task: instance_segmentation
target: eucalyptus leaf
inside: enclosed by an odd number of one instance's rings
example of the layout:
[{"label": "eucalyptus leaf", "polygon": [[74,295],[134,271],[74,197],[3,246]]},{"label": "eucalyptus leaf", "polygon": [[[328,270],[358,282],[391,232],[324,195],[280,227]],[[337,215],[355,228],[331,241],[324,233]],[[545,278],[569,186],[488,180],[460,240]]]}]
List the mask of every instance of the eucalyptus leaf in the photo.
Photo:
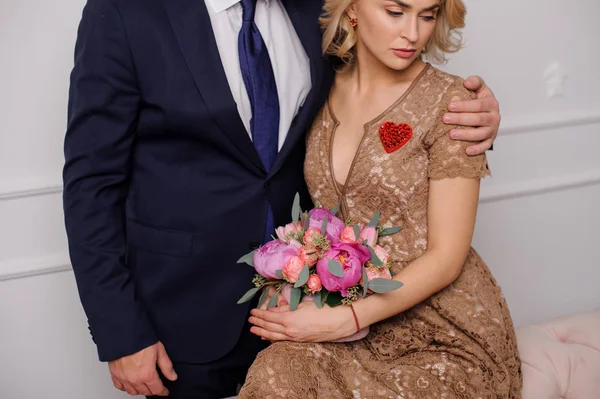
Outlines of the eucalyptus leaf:
[{"label": "eucalyptus leaf", "polygon": [[281,269],[277,270],[276,269],[275,274],[281,279],[283,279],[283,274]]},{"label": "eucalyptus leaf", "polygon": [[253,288],[249,290],[248,290],[240,300],[238,300],[237,304],[241,304],[246,302],[253,298],[260,289],[261,288]]},{"label": "eucalyptus leaf", "polygon": [[310,219],[309,214],[307,214],[304,221],[304,225],[303,227],[304,231],[307,231],[309,229],[310,223]]},{"label": "eucalyptus leaf", "polygon": [[322,292],[320,291],[313,294],[314,303],[318,308],[322,308],[323,306],[322,298],[323,300]]},{"label": "eucalyptus leaf", "polygon": [[296,288],[296,287],[291,289],[290,300],[289,306],[290,304],[290,309],[293,311],[297,309],[301,299],[302,295],[302,289],[300,288]]},{"label": "eucalyptus leaf", "polygon": [[327,227],[328,221],[328,216],[327,214],[323,220],[321,228],[321,235],[325,235]]},{"label": "eucalyptus leaf", "polygon": [[371,254],[371,258],[368,260],[376,266],[378,267],[382,267],[383,265],[382,261],[378,258],[373,248],[372,247],[367,245],[367,247],[369,250]]},{"label": "eucalyptus leaf", "polygon": [[298,193],[296,193],[296,194],[293,201],[292,212],[292,219],[294,223],[297,223],[301,212],[300,207],[300,198]]},{"label": "eucalyptus leaf", "polygon": [[341,200],[339,201],[338,202],[337,206],[331,209],[332,214],[336,215],[340,209],[341,205]]},{"label": "eucalyptus leaf", "polygon": [[379,234],[379,236],[385,236],[394,234],[402,230],[402,227],[394,227],[390,228],[383,228]]},{"label": "eucalyptus leaf", "polygon": [[337,292],[330,292],[326,299],[326,303],[331,307],[339,306],[342,302],[342,295]]},{"label": "eucalyptus leaf", "polygon": [[403,286],[403,283],[395,280],[391,280],[380,278],[376,278],[368,282],[368,288],[374,292],[380,294],[389,292],[397,289]]},{"label": "eucalyptus leaf", "polygon": [[339,262],[335,261],[336,260],[329,259],[328,262],[328,269],[331,274],[337,277],[344,277],[344,272],[342,267]]},{"label": "eucalyptus leaf", "polygon": [[309,275],[309,268],[307,264],[305,264],[298,277],[298,279],[294,285],[295,288],[298,288],[302,286],[308,281]]},{"label": "eucalyptus leaf", "polygon": [[279,294],[279,292],[276,292],[271,298],[268,303],[267,308],[268,309],[273,308],[271,307],[276,307]]},{"label": "eucalyptus leaf", "polygon": [[259,300],[257,307],[260,308],[262,307],[268,298],[268,294],[269,290],[266,288],[264,288]]},{"label": "eucalyptus leaf", "polygon": [[372,218],[368,225],[368,226],[375,227],[378,225],[380,217],[380,213],[381,212],[377,211]]},{"label": "eucalyptus leaf", "polygon": [[241,257],[237,262],[238,263],[245,263],[253,267],[254,266],[253,261],[253,257],[256,250],[254,250],[249,253]]},{"label": "eucalyptus leaf", "polygon": [[353,228],[354,233],[356,242],[360,237],[360,227],[358,225],[354,225]]},{"label": "eucalyptus leaf", "polygon": [[367,269],[363,267],[362,272],[363,290],[363,296],[367,296],[368,292],[368,285],[369,281],[368,276],[366,270]]}]

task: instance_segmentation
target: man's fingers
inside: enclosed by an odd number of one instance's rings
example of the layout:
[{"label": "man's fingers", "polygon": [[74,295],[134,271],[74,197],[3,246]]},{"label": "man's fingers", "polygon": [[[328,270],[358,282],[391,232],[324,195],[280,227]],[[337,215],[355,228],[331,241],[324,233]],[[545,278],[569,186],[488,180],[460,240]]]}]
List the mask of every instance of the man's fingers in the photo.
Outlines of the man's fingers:
[{"label": "man's fingers", "polygon": [[497,101],[494,97],[488,97],[484,98],[480,98],[467,100],[453,101],[448,104],[448,111],[453,112],[471,113],[488,112],[497,112],[499,109],[499,105]]},{"label": "man's fingers", "polygon": [[489,126],[495,126],[497,125],[494,121],[491,113],[449,113],[444,115],[443,122],[447,124],[472,127]]},{"label": "man's fingers", "polygon": [[116,389],[123,391],[125,391],[124,385],[118,379],[111,375],[111,378]]},{"label": "man's fingers", "polygon": [[249,322],[254,325],[262,328],[269,331],[274,332],[282,333],[282,335],[285,331],[285,327],[283,325],[269,322],[266,321],[257,317],[250,317]]},{"label": "man's fingers", "polygon": [[477,75],[473,75],[468,77],[468,78],[464,80],[464,86],[469,89],[478,92],[483,91],[488,88],[487,87],[483,79]]},{"label": "man's fingers", "polygon": [[134,396],[135,395],[139,395],[139,393],[134,387],[131,383],[127,382],[123,382],[123,386],[125,391],[130,395]]},{"label": "man's fingers", "polygon": [[487,127],[479,127],[481,128],[459,129],[454,129],[449,132],[451,138],[456,140],[467,141],[479,142],[493,138],[492,137],[492,130]]},{"label": "man's fingers", "polygon": [[156,373],[152,380],[148,381],[146,385],[148,389],[151,393],[151,395],[158,396],[168,396],[169,392],[168,390],[163,384],[159,377],[158,373]]},{"label": "man's fingers", "polygon": [[145,383],[139,383],[134,385],[134,388],[137,390],[138,394],[146,396],[150,396],[153,394],[152,393]]},{"label": "man's fingers", "polygon": [[480,143],[470,146],[466,149],[466,153],[469,155],[477,155],[485,153],[486,151],[490,149],[493,143],[493,139],[490,139],[483,141]]},{"label": "man's fingers", "polygon": [[173,367],[173,365],[162,343],[158,343],[158,356],[157,363],[162,373],[165,377],[171,381],[175,381],[177,379],[177,375]]}]

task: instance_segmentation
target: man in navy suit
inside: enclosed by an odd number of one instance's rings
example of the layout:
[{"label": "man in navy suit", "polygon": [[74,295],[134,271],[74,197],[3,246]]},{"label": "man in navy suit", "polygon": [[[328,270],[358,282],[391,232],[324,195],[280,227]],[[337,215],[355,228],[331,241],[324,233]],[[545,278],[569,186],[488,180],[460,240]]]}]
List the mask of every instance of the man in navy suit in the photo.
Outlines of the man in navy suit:
[{"label": "man in navy suit", "polygon": [[[274,227],[289,222],[292,197],[299,192],[304,210],[311,206],[303,177],[304,135],[327,96],[334,72],[321,55],[319,18],[322,0],[88,0],[80,22],[70,89],[68,127],[65,141],[64,206],[71,258],[79,293],[101,361],[107,361],[115,387],[131,394],[185,398],[219,398],[235,394],[256,354],[265,344],[249,333],[247,319],[251,304],[237,305],[236,301],[248,289],[254,270],[236,263],[237,258],[262,244]],[[478,128],[460,131],[459,138],[478,142],[471,148],[475,154],[489,149],[499,125],[498,106],[493,94],[476,76],[466,83],[478,92],[479,99],[459,104],[448,122]]]}]

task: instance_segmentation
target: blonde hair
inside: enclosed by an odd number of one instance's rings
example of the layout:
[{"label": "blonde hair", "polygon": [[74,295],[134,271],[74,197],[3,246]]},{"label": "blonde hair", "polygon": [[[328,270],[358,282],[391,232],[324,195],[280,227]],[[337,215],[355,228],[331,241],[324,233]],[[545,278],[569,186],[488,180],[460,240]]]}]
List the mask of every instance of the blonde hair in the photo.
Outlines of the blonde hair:
[{"label": "blonde hair", "polygon": [[[321,26],[324,31],[322,42],[323,54],[337,57],[347,65],[352,65],[356,50],[357,36],[354,28],[350,25],[350,21],[346,11],[356,0],[326,0],[320,22]],[[466,8],[462,0],[441,0],[441,6],[436,19],[436,26],[423,54],[430,60],[435,63],[441,64],[447,61],[446,54],[456,52],[462,48],[462,33],[458,30],[464,28],[465,24]]]}]

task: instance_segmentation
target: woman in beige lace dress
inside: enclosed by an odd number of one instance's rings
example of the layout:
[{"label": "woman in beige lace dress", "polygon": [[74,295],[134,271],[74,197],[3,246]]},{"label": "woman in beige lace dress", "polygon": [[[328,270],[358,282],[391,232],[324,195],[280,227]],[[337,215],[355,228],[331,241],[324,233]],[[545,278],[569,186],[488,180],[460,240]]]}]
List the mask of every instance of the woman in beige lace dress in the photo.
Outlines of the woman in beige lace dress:
[{"label": "woman in beige lace dress", "polygon": [[521,398],[521,373],[513,325],[507,305],[489,269],[470,245],[476,217],[480,178],[490,174],[485,155],[471,156],[464,154],[468,144],[448,138],[450,128],[441,119],[450,101],[472,97],[459,78],[440,71],[421,60],[422,52],[435,61],[460,47],[454,30],[463,26],[465,11],[462,0],[326,0],[323,28],[325,50],[345,61],[348,66],[338,73],[330,97],[308,135],[305,175],[314,202],[330,208],[341,202],[341,216],[367,223],[376,210],[381,210],[381,222],[387,227],[402,225],[402,232],[386,237],[385,246],[392,255],[395,278],[405,286],[388,294],[370,296],[353,303],[360,327],[371,326],[367,338],[347,343],[330,343],[357,331],[351,310],[346,306],[318,309],[311,303],[303,303],[294,313],[285,307],[273,311],[253,310],[252,332],[275,342],[256,357],[239,399],[462,398]]}]

